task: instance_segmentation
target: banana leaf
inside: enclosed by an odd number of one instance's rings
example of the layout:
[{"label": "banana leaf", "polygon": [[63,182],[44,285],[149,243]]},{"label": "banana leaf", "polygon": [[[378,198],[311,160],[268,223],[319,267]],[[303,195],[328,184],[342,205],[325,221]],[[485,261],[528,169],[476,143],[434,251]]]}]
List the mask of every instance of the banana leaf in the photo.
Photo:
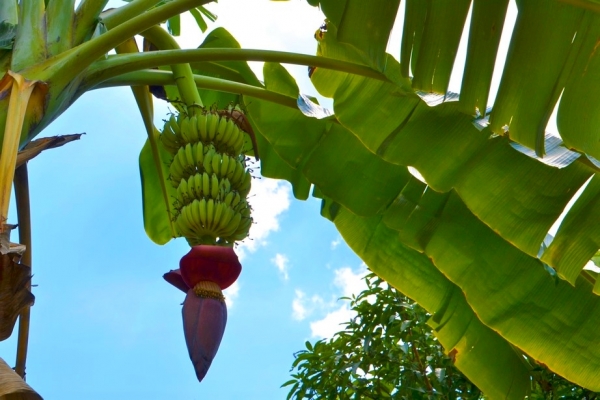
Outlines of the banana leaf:
[{"label": "banana leaf", "polygon": [[[569,281],[554,278],[538,257],[544,238],[577,192],[597,171],[584,157],[557,168],[517,151],[512,139],[543,154],[539,140],[563,87],[583,88],[583,80],[575,75],[585,55],[592,66],[596,57],[590,48],[592,34],[578,36],[578,29],[591,30],[593,17],[575,6],[545,2],[518,2],[520,14],[489,128],[473,117],[486,103],[500,33],[482,39],[469,37],[472,50],[490,42],[493,49],[482,55],[470,54],[466,57],[472,71],[462,81],[469,96],[433,107],[415,94],[414,88],[445,93],[452,63],[430,56],[441,49],[453,63],[457,39],[448,32],[462,32],[466,10],[458,7],[448,19],[439,17],[447,5],[434,1],[419,5],[408,1],[404,32],[412,31],[412,40],[403,41],[402,60],[413,65],[409,68],[365,45],[370,39],[376,44],[385,34],[364,29],[368,21],[380,21],[384,27],[394,13],[373,11],[363,22],[351,9],[360,6],[351,0],[343,2],[320,2],[329,22],[316,35],[319,55],[366,64],[385,73],[388,82],[316,68],[311,79],[320,93],[333,98],[335,115],[321,120],[308,118],[299,111],[254,100],[249,110],[255,125],[279,157],[291,167],[301,170],[324,200],[322,215],[334,221],[345,239],[374,271],[435,314],[431,324],[440,323],[439,338],[449,352],[458,341],[449,340],[468,319],[482,325],[480,339],[487,328],[498,337],[481,339],[482,353],[468,355],[472,361],[458,366],[492,398],[525,396],[527,385],[503,386],[516,366],[493,372],[492,343],[499,339],[506,350],[504,360],[518,360],[521,351],[582,386],[599,391],[600,351],[597,331],[599,302],[592,285],[580,271],[598,249],[597,185],[594,178],[577,203],[567,212],[554,246],[550,245],[542,259]],[[459,296],[450,294],[442,307],[433,288],[415,290],[418,280],[413,276],[399,278],[399,271],[409,268],[406,256],[389,249],[401,249],[429,263]],[[474,14],[480,19],[486,9],[501,14],[482,22],[471,20],[472,35],[503,22],[508,2],[495,2],[486,6],[476,0]],[[288,95],[298,94],[278,65],[265,65],[266,88],[285,87]],[[579,123],[588,129],[580,134],[571,129],[570,144],[590,133],[595,119],[579,115]],[[555,60],[554,65],[537,73],[523,74],[539,60]],[[542,24],[558,15],[565,24],[552,32]],[[409,165],[419,171],[427,183],[418,182],[408,172]],[[569,108],[571,114],[584,99],[579,96]],[[364,35],[341,35],[351,27]],[[519,369],[524,374],[513,382],[526,382],[527,369]],[[410,82],[405,78],[412,68],[415,78]],[[580,113],[590,113],[594,106],[588,104]],[[495,384],[488,376],[503,376]],[[537,27],[550,36],[531,32]],[[548,8],[536,16],[535,9]],[[417,82],[432,82],[431,87]],[[440,69],[431,68],[438,61]],[[524,51],[534,45],[535,51]]]}]

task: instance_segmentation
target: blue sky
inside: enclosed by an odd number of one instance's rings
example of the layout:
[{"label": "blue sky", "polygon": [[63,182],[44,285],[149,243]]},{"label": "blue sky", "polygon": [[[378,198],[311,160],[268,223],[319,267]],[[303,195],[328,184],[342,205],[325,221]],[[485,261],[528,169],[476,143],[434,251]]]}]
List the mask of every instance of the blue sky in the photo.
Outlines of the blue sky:
[{"label": "blue sky", "polygon": [[[190,248],[182,238],[160,247],[149,240],[143,231],[138,156],[146,138],[143,125],[129,88],[89,92],[43,132],[42,137],[85,132],[81,140],[44,153],[29,163],[33,226],[33,267],[36,302],[32,314],[26,381],[47,400],[58,399],[283,399],[288,391],[278,387],[288,379],[294,352],[303,349],[304,342],[331,334],[348,316],[347,306],[335,299],[361,289],[362,262],[346,247],[332,224],[319,216],[319,200],[302,202],[293,199],[288,183],[264,179],[254,181],[251,194],[257,223],[251,230],[251,240],[241,246],[243,271],[236,287],[226,293],[230,302],[228,324],[220,350],[205,380],[198,384],[183,339],[180,305],[185,295],[162,280],[162,273],[177,267],[179,260]],[[210,8],[220,16],[217,25],[227,27],[246,48],[282,49],[312,54],[316,50],[313,35],[324,17],[304,2],[274,3],[263,1],[222,1]],[[16,329],[11,339],[0,343],[0,356],[14,366]],[[195,47],[203,40],[198,30],[189,24],[183,46]],[[290,67],[304,91],[314,95],[306,77],[306,67]],[[160,121],[169,110],[165,104],[156,104],[156,121]],[[10,214],[12,223],[17,218],[13,207]],[[253,14],[251,22],[242,19]]]}]

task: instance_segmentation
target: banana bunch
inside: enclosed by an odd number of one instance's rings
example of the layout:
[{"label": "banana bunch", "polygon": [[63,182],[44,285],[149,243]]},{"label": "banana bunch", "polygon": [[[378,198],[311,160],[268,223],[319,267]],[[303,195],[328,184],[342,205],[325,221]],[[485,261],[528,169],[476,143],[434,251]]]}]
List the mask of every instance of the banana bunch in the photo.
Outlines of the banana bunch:
[{"label": "banana bunch", "polygon": [[178,190],[174,205],[176,212],[174,217],[175,225],[180,234],[185,237],[192,246],[200,244],[225,244],[244,239],[247,235],[252,222],[249,206],[246,199],[251,187],[251,174],[247,169],[245,156],[241,154],[245,133],[228,114],[206,110],[197,115],[191,116],[180,114],[177,118],[173,115],[167,120],[161,133],[161,140],[164,146],[173,157],[170,166],[170,182]]}]

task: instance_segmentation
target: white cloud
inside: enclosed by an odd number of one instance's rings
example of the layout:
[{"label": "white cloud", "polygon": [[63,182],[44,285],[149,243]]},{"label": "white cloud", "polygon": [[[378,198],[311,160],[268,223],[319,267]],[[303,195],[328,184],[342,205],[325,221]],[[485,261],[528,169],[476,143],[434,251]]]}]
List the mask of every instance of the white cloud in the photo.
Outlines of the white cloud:
[{"label": "white cloud", "polygon": [[323,299],[318,295],[314,295],[309,298],[306,295],[302,290],[296,289],[295,293],[295,297],[292,303],[292,317],[297,320],[301,321],[305,319],[312,314],[315,310],[323,307],[324,303]]},{"label": "white cloud", "polygon": [[367,288],[366,284],[364,280],[364,276],[367,275],[368,271],[363,263],[359,270],[355,272],[349,267],[345,267],[335,270],[334,285],[341,289],[342,296],[349,297],[353,294],[357,295]]},{"label": "white cloud", "polygon": [[255,252],[259,246],[264,246],[270,233],[279,230],[279,216],[290,207],[290,187],[287,182],[264,178],[252,180],[252,187],[248,201],[252,208],[252,216],[254,219],[254,223],[250,229],[249,237],[240,243],[236,249],[239,257],[243,259],[247,252]]},{"label": "white cloud", "polygon": [[331,244],[331,248],[332,250],[337,248],[341,242],[341,238],[338,237],[338,238],[332,241]]},{"label": "white cloud", "polygon": [[345,300],[340,306],[339,297],[349,297],[354,294],[357,295],[367,288],[363,277],[369,272],[363,263],[356,271],[349,267],[344,267],[334,270],[333,286],[335,287],[335,291],[331,295],[331,300],[327,302],[323,300],[322,296],[316,294],[311,297],[301,290],[297,288],[295,297],[292,303],[292,317],[298,321],[302,321],[314,314],[323,316],[310,322],[311,333],[312,337],[325,338],[330,337],[337,332],[343,329],[342,323],[347,322],[357,314],[349,308],[349,303]]},{"label": "white cloud", "polygon": [[223,291],[223,293],[225,297],[225,301],[228,308],[228,310],[232,308],[235,301],[239,296],[239,292],[240,288],[239,281],[235,281],[232,285]]},{"label": "white cloud", "polygon": [[351,321],[349,320],[357,314],[349,308],[347,304],[344,304],[336,310],[329,313],[323,318],[319,320],[310,323],[311,333],[311,337],[324,338],[332,337],[336,333],[340,331],[345,327],[341,324]]},{"label": "white cloud", "polygon": [[278,253],[277,253],[275,257],[271,259],[271,262],[276,265],[276,266],[282,275],[282,276],[284,280],[288,280],[289,276],[288,272],[289,266],[288,264],[289,260],[285,255]]},{"label": "white cloud", "polygon": [[306,318],[308,312],[304,304],[303,300],[305,297],[305,293],[297,289],[295,292],[295,297],[292,303],[292,308],[293,312],[292,314],[293,318],[300,321]]}]

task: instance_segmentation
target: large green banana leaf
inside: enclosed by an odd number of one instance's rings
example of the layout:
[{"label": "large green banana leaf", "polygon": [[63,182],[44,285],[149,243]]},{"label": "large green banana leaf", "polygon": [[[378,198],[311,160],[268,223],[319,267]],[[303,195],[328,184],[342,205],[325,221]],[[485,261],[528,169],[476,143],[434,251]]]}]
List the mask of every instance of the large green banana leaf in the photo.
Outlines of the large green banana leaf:
[{"label": "large green banana leaf", "polygon": [[[430,1],[407,0],[400,63],[384,53],[398,4],[390,1],[323,0],[319,3],[328,18],[327,26],[316,33],[319,55],[366,64],[386,74],[387,82],[316,68],[311,79],[321,94],[333,98],[335,116],[316,120],[294,110],[256,99],[244,99],[255,128],[268,144],[261,171],[267,176],[281,160],[312,183],[324,199],[323,214],[333,220],[347,242],[373,270],[434,314],[432,322],[442,343],[457,355],[457,365],[492,398],[522,398],[527,390],[528,371],[523,365],[520,351],[547,365],[550,369],[587,388],[600,392],[600,299],[593,292],[593,275],[581,270],[600,248],[597,170],[592,157],[600,157],[598,134],[600,112],[597,44],[600,21],[586,1],[530,0],[517,2],[518,14],[499,90],[489,120],[485,113],[500,36],[508,5],[508,0]],[[472,2],[467,61],[459,100],[430,107],[415,91],[446,93],[460,38]],[[565,147],[586,155],[561,168],[550,166],[544,158],[545,127],[562,93],[557,122]],[[277,64],[266,64],[265,81],[267,88],[293,96],[298,94],[292,78]],[[543,241],[574,195],[593,177],[564,219],[553,242],[538,259]],[[408,173],[408,166],[416,168],[428,183],[419,182]],[[538,154],[532,158],[517,150],[522,144]],[[544,263],[555,269],[561,279],[553,278]]]}]

